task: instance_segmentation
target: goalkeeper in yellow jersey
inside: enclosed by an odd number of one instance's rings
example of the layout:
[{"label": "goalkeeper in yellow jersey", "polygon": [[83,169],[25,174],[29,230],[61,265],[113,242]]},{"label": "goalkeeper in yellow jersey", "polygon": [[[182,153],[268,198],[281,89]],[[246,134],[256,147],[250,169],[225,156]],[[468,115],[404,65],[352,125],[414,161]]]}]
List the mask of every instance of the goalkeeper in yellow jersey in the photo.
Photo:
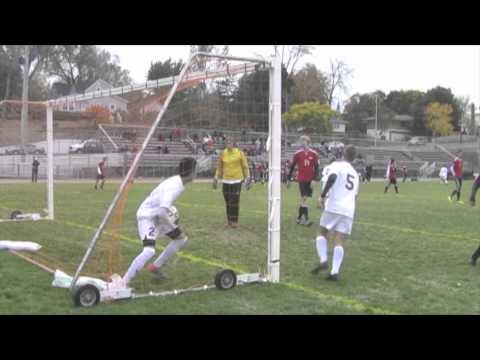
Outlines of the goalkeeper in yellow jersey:
[{"label": "goalkeeper in yellow jersey", "polygon": [[225,200],[227,220],[225,227],[234,228],[238,227],[240,196],[242,183],[245,181],[246,189],[248,190],[251,184],[250,179],[249,167],[247,159],[244,153],[236,147],[232,138],[226,138],[226,147],[219,156],[216,172],[212,188],[217,189],[218,180],[221,179],[223,184],[223,195]]}]

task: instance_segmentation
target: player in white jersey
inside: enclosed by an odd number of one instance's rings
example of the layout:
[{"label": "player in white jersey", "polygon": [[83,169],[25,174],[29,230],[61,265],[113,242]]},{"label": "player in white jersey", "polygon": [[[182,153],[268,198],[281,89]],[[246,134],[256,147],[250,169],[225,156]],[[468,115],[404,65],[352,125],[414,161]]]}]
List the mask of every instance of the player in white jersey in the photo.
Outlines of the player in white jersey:
[{"label": "player in white jersey", "polygon": [[186,243],[188,238],[180,229],[174,219],[171,212],[173,204],[185,189],[184,185],[192,181],[195,175],[196,160],[192,158],[184,158],[180,161],[178,174],[165,180],[153,190],[140,206],[137,212],[138,235],[143,242],[143,250],[133,261],[123,278],[124,283],[126,286],[155,254],[155,248],[156,240],[159,235],[164,235],[170,238],[170,242],[164,250],[154,262],[147,267],[148,271],[160,278],[165,277],[159,270],[171,256],[181,249]]},{"label": "player in white jersey", "polygon": [[446,166],[444,166],[440,169],[439,176],[441,181],[445,184],[449,183],[448,182],[447,177],[448,179],[448,170]]},{"label": "player in white jersey", "polygon": [[343,243],[346,235],[350,235],[352,228],[355,210],[355,203],[359,188],[359,176],[351,164],[355,158],[356,150],[353,145],[348,145],[344,151],[344,158],[336,161],[329,165],[329,173],[327,181],[321,195],[318,199],[317,204],[319,208],[324,210],[320,220],[319,231],[316,240],[316,245],[317,253],[320,259],[320,264],[312,270],[312,274],[318,274],[320,270],[328,269],[328,248],[327,237],[333,240],[334,244],[332,265],[331,270],[327,277],[328,280],[338,280],[338,276],[344,255]]}]

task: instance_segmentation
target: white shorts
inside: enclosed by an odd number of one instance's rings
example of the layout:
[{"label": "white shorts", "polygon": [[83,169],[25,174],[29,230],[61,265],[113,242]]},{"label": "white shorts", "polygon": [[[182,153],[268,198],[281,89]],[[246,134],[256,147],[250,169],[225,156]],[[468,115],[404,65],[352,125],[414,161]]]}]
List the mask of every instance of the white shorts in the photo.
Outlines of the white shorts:
[{"label": "white shorts", "polygon": [[343,234],[350,235],[351,233],[353,223],[353,219],[343,215],[332,213],[324,210],[320,219],[320,226],[327,229],[329,231],[335,231]]},{"label": "white shorts", "polygon": [[176,225],[170,221],[170,217],[168,215],[168,209],[162,207],[156,216],[142,216],[142,213],[137,214],[137,218],[138,232],[139,236],[142,241],[146,239],[151,240],[156,240],[159,235],[165,235],[176,229],[178,225]]}]

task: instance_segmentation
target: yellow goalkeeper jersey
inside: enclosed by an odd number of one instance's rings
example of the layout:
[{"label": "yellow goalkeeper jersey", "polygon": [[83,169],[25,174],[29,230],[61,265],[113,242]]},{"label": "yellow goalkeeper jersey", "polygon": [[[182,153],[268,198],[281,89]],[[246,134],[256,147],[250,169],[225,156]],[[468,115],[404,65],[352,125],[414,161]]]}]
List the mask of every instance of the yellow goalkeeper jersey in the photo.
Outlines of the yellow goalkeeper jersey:
[{"label": "yellow goalkeeper jersey", "polygon": [[225,181],[239,181],[250,176],[249,173],[249,168],[247,159],[243,152],[237,148],[230,149],[225,149],[221,154],[219,158],[216,173],[216,178],[221,178]]}]

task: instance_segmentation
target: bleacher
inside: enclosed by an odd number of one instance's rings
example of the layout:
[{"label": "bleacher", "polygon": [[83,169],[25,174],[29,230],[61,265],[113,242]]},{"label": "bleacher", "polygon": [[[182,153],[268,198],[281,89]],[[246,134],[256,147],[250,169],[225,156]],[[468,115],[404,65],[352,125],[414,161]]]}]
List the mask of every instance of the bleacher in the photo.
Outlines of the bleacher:
[{"label": "bleacher", "polygon": [[[130,126],[114,126],[102,126],[97,135],[104,145],[106,152],[138,151],[141,147],[149,129],[148,127]],[[164,140],[160,141],[157,134],[154,134],[154,136],[147,146],[144,153],[146,155],[151,155],[160,154],[167,155],[172,154],[185,156],[192,155],[193,151],[185,141],[180,139],[176,139],[172,141],[168,138]],[[170,154],[163,154],[161,150],[167,145]]]},{"label": "bleacher", "polygon": [[438,164],[441,163],[446,163],[451,161],[451,159],[447,154],[439,150],[434,152],[420,151],[411,151],[412,156],[414,156],[414,158],[422,161],[435,162]]}]

